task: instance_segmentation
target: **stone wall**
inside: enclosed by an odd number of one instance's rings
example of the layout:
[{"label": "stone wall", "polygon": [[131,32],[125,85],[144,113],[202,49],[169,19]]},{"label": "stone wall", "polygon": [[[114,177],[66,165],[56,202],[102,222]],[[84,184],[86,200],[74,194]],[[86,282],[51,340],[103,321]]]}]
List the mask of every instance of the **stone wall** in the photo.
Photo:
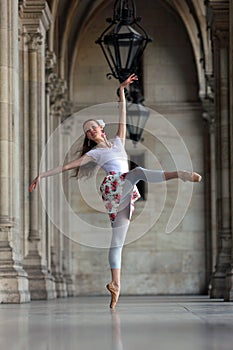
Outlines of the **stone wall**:
[{"label": "stone wall", "polygon": [[[198,100],[198,86],[193,54],[186,31],[180,19],[160,2],[149,3],[138,8],[138,12],[147,19],[144,25],[154,40],[147,48],[144,59],[144,82],[145,104],[151,108],[151,114],[144,133],[144,141],[135,148],[131,142],[127,142],[128,155],[144,154],[144,166],[148,168],[161,168],[169,171],[178,166],[186,168],[188,164],[185,153],[167,131],[166,126],[172,124],[187,148],[195,171],[203,172],[202,156],[202,125],[201,110]],[[189,191],[189,184],[181,184],[174,180],[166,184],[149,186],[147,200],[136,203],[136,210],[127,238],[128,243],[123,252],[122,292],[126,294],[183,294],[203,293],[206,287],[205,272],[205,244],[203,194],[203,184],[194,186],[190,205],[182,221],[171,234],[166,234],[166,226],[177,198],[178,184],[183,192]],[[94,42],[104,28],[103,18],[111,15],[111,8],[107,8],[105,13],[95,17],[80,39],[72,88],[74,104],[79,111],[83,106],[91,106],[90,116],[102,116],[109,122],[114,122],[116,117],[110,114],[106,114],[103,106],[92,106],[97,104],[116,100],[115,93],[118,83],[113,79],[107,82],[105,75],[109,70],[102,54]],[[74,242],[74,269],[76,276],[76,294],[92,294],[105,293],[104,286],[109,279],[109,270],[107,258],[107,250],[95,247],[88,247],[88,239],[84,240],[84,246]],[[75,181],[72,185],[72,207],[85,222],[102,227],[109,226],[107,215],[98,212],[89,201],[93,195],[91,190],[81,199]],[[77,115],[81,123],[89,113],[85,110]],[[82,235],[83,226],[75,229]],[[98,230],[96,230],[96,240],[98,241]],[[178,208],[179,212],[181,216],[182,208]],[[149,223],[145,229],[145,222]],[[171,146],[170,152],[167,148]]]}]

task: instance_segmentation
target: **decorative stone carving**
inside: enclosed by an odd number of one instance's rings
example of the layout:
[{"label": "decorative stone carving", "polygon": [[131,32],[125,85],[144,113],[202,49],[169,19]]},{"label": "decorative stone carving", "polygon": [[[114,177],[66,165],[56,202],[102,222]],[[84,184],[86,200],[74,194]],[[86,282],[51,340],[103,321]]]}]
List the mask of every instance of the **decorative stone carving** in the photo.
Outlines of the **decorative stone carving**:
[{"label": "decorative stone carving", "polygon": [[46,73],[48,74],[54,71],[57,60],[56,55],[54,52],[52,52],[47,49],[45,55],[45,65]]},{"label": "decorative stone carving", "polygon": [[67,116],[67,115],[71,114],[72,106],[71,102],[67,100],[67,86],[66,81],[60,78],[59,78],[57,74],[52,72],[47,76],[46,85],[46,91],[49,95],[50,99],[50,115],[54,117],[60,118],[60,121],[63,121]]},{"label": "decorative stone carving", "polygon": [[47,31],[49,28],[50,24],[52,20],[52,16],[48,5],[46,0],[24,0],[19,2],[19,15],[22,20],[24,25],[25,25],[32,30],[29,31],[36,30],[39,28],[42,30]]},{"label": "decorative stone carving", "polygon": [[39,32],[29,33],[25,32],[20,35],[24,38],[24,41],[25,45],[29,45],[28,46],[29,51],[37,51],[39,48],[43,43],[43,35]]}]

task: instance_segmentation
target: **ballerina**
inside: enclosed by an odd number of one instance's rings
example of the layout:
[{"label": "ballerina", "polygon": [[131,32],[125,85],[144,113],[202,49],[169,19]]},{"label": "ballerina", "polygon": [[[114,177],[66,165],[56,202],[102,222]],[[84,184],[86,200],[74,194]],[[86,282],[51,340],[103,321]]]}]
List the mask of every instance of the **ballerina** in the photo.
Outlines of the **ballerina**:
[{"label": "ballerina", "polygon": [[41,179],[74,169],[76,169],[76,175],[78,176],[80,168],[87,168],[89,164],[93,163],[97,164],[105,171],[106,175],[101,185],[100,189],[104,203],[110,219],[112,230],[112,235],[111,244],[109,250],[109,263],[111,271],[111,282],[107,284],[107,288],[111,294],[110,308],[115,309],[120,294],[121,280],[121,261],[122,251],[134,207],[134,202],[141,197],[136,186],[140,180],[151,183],[157,183],[178,178],[184,181],[197,182],[201,181],[201,177],[198,173],[181,170],[169,172],[157,170],[151,170],[137,167],[129,171],[127,157],[125,150],[126,126],[126,103],[124,89],[138,79],[136,75],[132,73],[125,81],[120,84],[119,91],[119,117],[117,133],[115,137],[111,142],[108,140],[104,131],[104,126],[101,121],[93,119],[86,120],[83,125],[84,139],[81,156],[65,165],[54,168],[38,175],[32,182],[29,189],[31,193],[38,185]]}]

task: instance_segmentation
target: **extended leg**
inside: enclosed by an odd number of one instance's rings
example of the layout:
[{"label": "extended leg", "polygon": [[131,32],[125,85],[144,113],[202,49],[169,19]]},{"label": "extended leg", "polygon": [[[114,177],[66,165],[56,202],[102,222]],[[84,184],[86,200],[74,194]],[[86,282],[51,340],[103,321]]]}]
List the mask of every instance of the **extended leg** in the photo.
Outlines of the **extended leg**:
[{"label": "extended leg", "polygon": [[132,193],[134,186],[141,180],[148,183],[157,183],[167,181],[173,179],[179,178],[183,181],[197,182],[201,181],[201,176],[195,172],[185,171],[180,171],[166,172],[158,170],[151,170],[140,167],[137,167],[132,170],[128,172],[125,178],[125,183],[123,188],[123,192],[121,203],[121,208],[128,204],[128,197],[130,193]]},{"label": "extended leg", "polygon": [[194,172],[186,171],[177,171],[167,172],[156,170],[151,170],[140,167],[136,167],[136,168],[128,172],[126,178],[132,185],[136,185],[138,181],[142,180],[143,181],[150,183],[157,183],[177,178],[181,179],[183,181],[197,182],[201,181],[201,176],[198,174]]}]

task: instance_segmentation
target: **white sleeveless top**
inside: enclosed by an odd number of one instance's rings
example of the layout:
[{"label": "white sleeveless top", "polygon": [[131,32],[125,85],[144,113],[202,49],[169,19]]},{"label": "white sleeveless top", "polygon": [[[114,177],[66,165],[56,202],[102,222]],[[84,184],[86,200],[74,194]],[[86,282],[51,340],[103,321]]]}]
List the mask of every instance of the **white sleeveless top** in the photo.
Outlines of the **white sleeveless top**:
[{"label": "white sleeveless top", "polygon": [[112,172],[112,171],[118,173],[124,173],[129,171],[128,164],[127,153],[126,155],[125,149],[119,136],[116,136],[114,140],[113,139],[113,144],[111,148],[98,148],[98,147],[87,152],[86,155],[92,157],[101,168],[107,173]]}]

